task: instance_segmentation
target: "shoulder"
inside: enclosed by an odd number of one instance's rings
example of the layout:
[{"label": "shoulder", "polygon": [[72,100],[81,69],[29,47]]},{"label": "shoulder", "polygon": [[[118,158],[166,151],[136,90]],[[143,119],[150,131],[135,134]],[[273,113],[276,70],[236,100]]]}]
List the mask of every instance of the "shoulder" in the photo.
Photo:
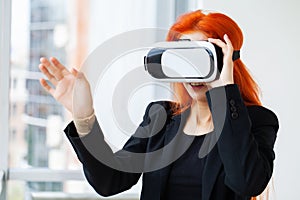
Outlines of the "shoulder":
[{"label": "shoulder", "polygon": [[252,123],[252,125],[259,126],[263,126],[268,125],[266,126],[271,126],[277,131],[279,127],[279,123],[277,115],[271,110],[263,106],[254,105],[252,106],[247,106],[249,116]]},{"label": "shoulder", "polygon": [[172,108],[177,105],[176,102],[166,100],[162,100],[160,101],[154,101],[148,104],[147,108],[146,109],[146,114],[150,115],[157,114],[161,114],[161,112],[163,112],[170,116],[172,115]]},{"label": "shoulder", "polygon": [[147,105],[141,126],[145,126],[150,124],[151,123],[153,124],[154,121],[159,122],[168,122],[170,118],[171,120],[172,114],[172,107],[175,103],[175,102],[164,100],[160,100],[162,101],[155,101],[151,102]]}]

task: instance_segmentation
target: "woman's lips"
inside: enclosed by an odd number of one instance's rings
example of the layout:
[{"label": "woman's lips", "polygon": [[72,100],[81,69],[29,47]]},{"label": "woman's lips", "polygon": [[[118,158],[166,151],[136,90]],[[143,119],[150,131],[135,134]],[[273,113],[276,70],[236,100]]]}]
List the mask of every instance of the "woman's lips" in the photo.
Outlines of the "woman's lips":
[{"label": "woman's lips", "polygon": [[196,83],[193,82],[189,84],[192,86],[196,86],[205,85],[203,83],[195,82]]},{"label": "woman's lips", "polygon": [[197,90],[203,88],[205,85],[202,83],[189,83],[189,84],[193,89]]}]

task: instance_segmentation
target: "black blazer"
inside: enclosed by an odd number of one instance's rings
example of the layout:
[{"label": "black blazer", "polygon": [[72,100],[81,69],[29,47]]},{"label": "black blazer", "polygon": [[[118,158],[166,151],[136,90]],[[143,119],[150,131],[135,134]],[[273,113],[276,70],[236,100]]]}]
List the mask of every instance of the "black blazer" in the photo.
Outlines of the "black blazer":
[{"label": "black blazer", "polygon": [[[223,199],[238,200],[249,200],[251,196],[257,196],[265,189],[272,175],[275,156],[273,149],[279,125],[276,115],[271,111],[261,106],[245,106],[237,85],[234,84],[211,89],[206,95],[213,119],[215,132],[206,135],[203,143],[207,148],[202,150],[208,153],[203,173],[202,190],[202,200],[219,200]],[[136,183],[143,173],[141,200],[153,200],[164,199],[164,194],[170,170],[170,165],[165,166],[177,152],[178,147],[187,146],[191,143],[181,132],[185,121],[189,113],[189,109],[179,115],[171,115],[170,106],[171,102],[162,101],[149,103],[142,122],[137,130],[120,151],[113,153],[107,144],[97,121],[89,134],[80,138],[72,121],[65,130],[65,132],[83,165],[85,175],[88,181],[101,196],[110,196],[129,189]],[[142,158],[136,159],[134,153],[144,153]],[[148,155],[152,152],[160,152],[154,157]],[[171,148],[165,148],[169,143]],[[125,167],[127,172],[121,171]]]}]

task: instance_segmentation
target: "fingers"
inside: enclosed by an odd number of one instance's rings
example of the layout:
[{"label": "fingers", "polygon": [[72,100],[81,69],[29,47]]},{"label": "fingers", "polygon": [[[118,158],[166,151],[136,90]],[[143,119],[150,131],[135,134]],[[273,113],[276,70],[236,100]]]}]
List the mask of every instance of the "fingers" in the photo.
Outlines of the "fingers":
[{"label": "fingers", "polygon": [[53,58],[50,59],[52,63],[47,59],[43,57],[40,60],[41,64],[46,68],[49,74],[48,73],[48,77],[50,74],[50,77],[54,77],[57,81],[61,80],[64,76],[64,72],[63,72],[65,68],[57,59]]},{"label": "fingers", "polygon": [[226,47],[226,43],[225,43],[221,40],[220,39],[208,38],[208,41],[214,44],[215,44],[223,49],[224,48]]},{"label": "fingers", "polygon": [[232,43],[227,34],[225,34],[224,37],[223,36],[225,42],[224,42],[220,39],[208,38],[208,41],[215,44],[220,47],[221,47],[223,52],[224,56],[229,56],[231,55],[232,57],[233,49]]},{"label": "fingers", "polygon": [[53,96],[54,94],[54,89],[50,86],[49,85],[46,81],[45,79],[40,79],[40,83],[45,90]]},{"label": "fingers", "polygon": [[225,43],[226,41],[227,47],[231,50],[233,50],[233,46],[232,43],[227,34],[225,34],[224,37]]},{"label": "fingers", "polygon": [[41,71],[48,79],[54,86],[56,86],[58,82],[56,78],[50,73],[49,72],[47,68],[42,64],[41,65],[40,63],[39,68]]},{"label": "fingers", "polygon": [[73,68],[72,67],[71,72],[75,77],[77,77],[79,72],[78,71],[77,69]]},{"label": "fingers", "polygon": [[50,57],[50,61],[54,64],[54,66],[61,70],[65,70],[66,69],[65,66],[60,63],[56,58],[52,57]]}]

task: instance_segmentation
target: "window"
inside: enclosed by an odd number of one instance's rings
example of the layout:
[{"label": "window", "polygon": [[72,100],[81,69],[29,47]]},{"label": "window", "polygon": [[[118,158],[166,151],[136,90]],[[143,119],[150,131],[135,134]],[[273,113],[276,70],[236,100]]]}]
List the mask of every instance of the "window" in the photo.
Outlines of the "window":
[{"label": "window", "polygon": [[[0,115],[1,122],[7,122],[1,125],[1,130],[5,132],[1,139],[0,172],[0,178],[9,171],[9,177],[4,175],[4,179],[8,178],[8,182],[4,181],[0,187],[3,191],[0,199],[33,199],[48,192],[76,192],[94,194],[90,186],[86,183],[81,170],[81,166],[69,144],[63,134],[63,130],[69,119],[69,113],[41,88],[38,80],[43,75],[38,71],[39,58],[43,56],[48,57],[53,56],[57,57],[67,66],[80,66],[86,56],[90,53],[100,44],[111,37],[125,31],[148,27],[161,27],[168,28],[181,11],[186,10],[189,6],[184,5],[177,0],[168,1],[136,0],[101,1],[97,0],[86,1],[76,0],[67,1],[53,0],[0,0],[1,19],[0,24],[1,33],[0,50],[0,70],[1,74],[0,91],[4,94],[0,101],[1,105],[8,105],[10,109],[5,110],[5,106]],[[138,197],[140,185],[125,195]]]}]

